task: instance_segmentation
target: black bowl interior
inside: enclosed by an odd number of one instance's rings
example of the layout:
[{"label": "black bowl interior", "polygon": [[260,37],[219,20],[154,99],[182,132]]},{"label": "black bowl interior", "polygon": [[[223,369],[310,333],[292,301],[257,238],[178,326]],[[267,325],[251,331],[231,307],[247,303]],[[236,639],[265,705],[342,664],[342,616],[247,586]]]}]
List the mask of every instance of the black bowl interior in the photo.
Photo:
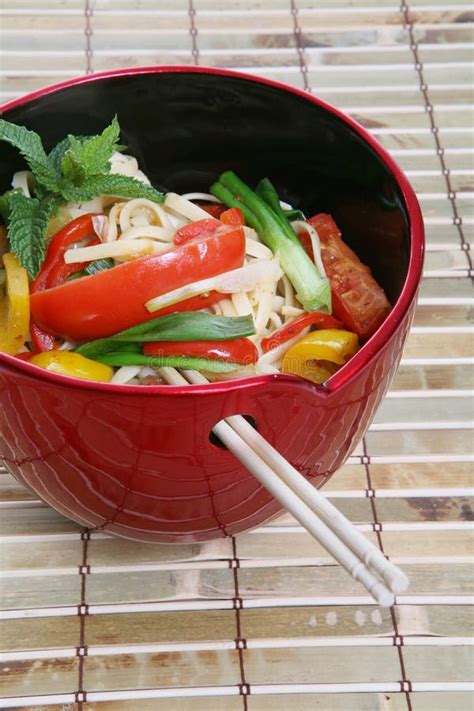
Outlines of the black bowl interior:
[{"label": "black bowl interior", "polygon": [[[51,148],[68,133],[83,135],[99,133],[116,113],[122,128],[122,139],[156,187],[177,192],[206,191],[221,171],[231,169],[251,185],[263,177],[269,177],[275,184],[282,199],[301,209],[309,216],[319,212],[330,212],[342,231],[344,238],[370,267],[393,303],[399,294],[406,276],[409,253],[409,219],[399,188],[388,169],[371,147],[343,121],[298,95],[242,78],[185,71],[181,73],[155,73],[110,77],[59,90],[6,112],[4,118],[37,131],[42,136],[46,149]],[[16,151],[2,143],[0,147],[0,190],[8,189],[13,172],[22,168],[23,164]]]}]

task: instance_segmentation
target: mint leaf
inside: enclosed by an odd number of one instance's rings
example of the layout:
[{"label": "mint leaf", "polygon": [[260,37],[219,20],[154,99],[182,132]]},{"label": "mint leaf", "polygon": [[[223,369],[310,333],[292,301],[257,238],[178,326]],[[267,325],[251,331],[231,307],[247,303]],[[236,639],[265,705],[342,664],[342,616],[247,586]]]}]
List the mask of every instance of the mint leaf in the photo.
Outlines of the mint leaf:
[{"label": "mint leaf", "polygon": [[118,141],[120,133],[120,128],[116,115],[110,125],[99,135],[80,140],[73,136],[69,135],[70,146],[65,155],[62,166],[65,177],[69,177],[64,171],[64,163],[67,158],[72,162],[66,165],[79,165],[83,168],[85,177],[96,175],[109,172],[110,168],[110,160],[113,154],[117,149],[123,147],[118,145]]},{"label": "mint leaf", "polygon": [[26,127],[13,124],[0,118],[0,139],[17,148],[28,164],[38,182],[43,185],[52,192],[58,191],[58,183],[59,177],[53,166],[49,161],[40,137],[33,131],[26,129]]},{"label": "mint leaf", "polygon": [[61,194],[66,201],[82,202],[90,200],[98,196],[105,195],[124,198],[146,198],[161,204],[164,200],[163,194],[152,187],[140,181],[130,177],[117,174],[108,174],[89,177],[84,184],[77,186],[63,183],[61,187]]},{"label": "mint leaf", "polygon": [[[61,164],[66,152],[70,149],[71,145],[70,136],[67,136],[62,140],[52,149],[48,155],[48,160],[49,162],[57,172],[59,174],[61,171]],[[75,139],[81,142],[86,140],[90,137],[86,136],[76,136]]]},{"label": "mint leaf", "polygon": [[29,198],[19,191],[9,195],[9,206],[10,210],[8,224],[8,237],[12,251],[17,255],[20,263],[28,272],[32,278],[36,277],[41,267],[44,258],[45,250],[44,234],[50,218],[57,210],[58,204],[56,199],[52,198],[42,201],[35,198]]},{"label": "mint leaf", "polygon": [[61,164],[63,159],[66,152],[70,147],[70,141],[68,136],[62,140],[52,149],[48,155],[48,161],[59,174],[61,170]]},{"label": "mint leaf", "polygon": [[85,181],[87,176],[86,171],[81,162],[76,159],[70,149],[65,154],[61,162],[61,170],[65,179],[70,182],[75,186],[80,186]]},{"label": "mint leaf", "polygon": [[[66,153],[71,147],[71,136],[67,136],[52,149],[48,155],[48,159],[58,173],[61,173],[61,163]],[[122,152],[126,150],[128,146],[117,143],[114,147],[111,155],[115,152]],[[73,139],[82,143],[83,143],[95,137],[92,136],[72,136]],[[108,166],[106,171],[108,173]]]}]

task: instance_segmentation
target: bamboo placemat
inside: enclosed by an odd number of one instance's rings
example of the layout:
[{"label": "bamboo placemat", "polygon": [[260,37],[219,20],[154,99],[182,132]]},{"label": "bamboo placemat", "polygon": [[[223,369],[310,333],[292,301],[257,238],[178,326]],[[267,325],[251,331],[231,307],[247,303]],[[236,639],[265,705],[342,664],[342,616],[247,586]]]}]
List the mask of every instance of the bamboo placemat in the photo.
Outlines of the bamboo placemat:
[{"label": "bamboo placemat", "polygon": [[157,63],[203,64],[241,69],[303,88],[341,107],[373,132],[406,171],[420,198],[426,221],[428,250],[419,307],[397,377],[369,432],[349,461],[324,490],[411,577],[411,587],[391,611],[379,610],[289,516],[236,538],[172,548],[131,543],[84,531],[34,499],[3,470],[0,474],[2,597],[2,708],[191,711],[249,710],[462,711],[471,708],[472,550],[471,499],[472,489],[472,328],[470,324],[472,262],[470,248],[473,219],[472,68],[472,16],[470,2],[414,1],[399,6],[388,0],[227,0],[3,0],[1,7],[1,100],[86,72]]}]

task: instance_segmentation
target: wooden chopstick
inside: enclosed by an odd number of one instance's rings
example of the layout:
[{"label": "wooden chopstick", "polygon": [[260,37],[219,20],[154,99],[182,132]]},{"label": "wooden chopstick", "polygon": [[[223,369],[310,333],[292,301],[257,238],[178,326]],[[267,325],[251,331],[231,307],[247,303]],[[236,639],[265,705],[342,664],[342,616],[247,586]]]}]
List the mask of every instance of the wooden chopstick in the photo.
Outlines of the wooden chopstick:
[{"label": "wooden chopstick", "polygon": [[344,515],[313,486],[241,416],[232,416],[226,420],[233,428],[278,475],[326,524],[367,566],[377,572],[383,579],[390,590],[397,594],[401,594],[408,588],[409,582],[408,577],[396,566],[385,558],[381,551],[360,532],[356,529]]},{"label": "wooden chopstick", "polygon": [[[378,549],[356,530],[353,525],[315,489],[257,432],[241,416],[235,415],[216,424],[212,430],[259,481],[340,564],[352,577],[360,582],[383,608],[394,604],[394,593],[406,589],[408,582],[405,574],[384,558]],[[176,385],[205,384],[209,382],[203,375],[195,371],[183,371],[185,377],[173,368],[163,367],[159,372],[166,382]],[[370,571],[370,565],[389,582],[389,588]]]},{"label": "wooden chopstick", "polygon": [[[241,416],[233,416],[226,418],[226,422],[244,439],[255,452],[306,504],[352,551],[359,558],[370,568],[374,569],[383,579],[390,590],[396,594],[400,594],[408,588],[409,582],[408,577],[396,566],[385,558],[381,551],[353,526],[349,520],[299,473],[284,457]],[[209,381],[199,372],[186,370],[182,372],[186,379],[194,384],[204,384]]]}]

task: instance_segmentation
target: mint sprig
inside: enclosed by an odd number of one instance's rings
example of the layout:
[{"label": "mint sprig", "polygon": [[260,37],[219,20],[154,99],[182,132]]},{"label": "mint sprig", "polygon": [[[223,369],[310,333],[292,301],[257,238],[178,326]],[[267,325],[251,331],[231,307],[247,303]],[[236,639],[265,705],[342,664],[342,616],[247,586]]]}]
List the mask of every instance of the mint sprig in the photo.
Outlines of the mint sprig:
[{"label": "mint sprig", "polygon": [[114,152],[123,150],[124,146],[119,143],[120,127],[116,116],[111,123],[98,136],[77,136],[69,135],[61,141],[47,155],[39,135],[23,126],[19,126],[0,119],[0,139],[17,148],[27,163],[34,177],[34,197],[28,197],[19,191],[7,191],[0,199],[1,212],[7,224],[11,249],[16,253],[22,266],[26,268],[33,278],[39,273],[44,256],[45,248],[44,237],[49,220],[60,204],[69,201],[84,202],[104,194],[121,198],[147,198],[156,202],[163,202],[163,194],[139,180],[130,177],[110,173],[110,161]]}]

